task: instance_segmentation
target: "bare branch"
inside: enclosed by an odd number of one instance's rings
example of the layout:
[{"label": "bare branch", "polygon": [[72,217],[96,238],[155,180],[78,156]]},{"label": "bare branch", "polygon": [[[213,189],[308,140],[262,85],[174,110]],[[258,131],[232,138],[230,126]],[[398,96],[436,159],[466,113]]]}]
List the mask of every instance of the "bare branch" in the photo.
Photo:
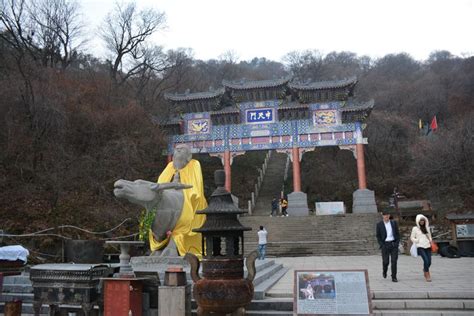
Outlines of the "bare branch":
[{"label": "bare branch", "polygon": [[135,2],[131,2],[123,6],[117,3],[113,11],[109,13],[105,19],[101,29],[101,36],[104,41],[106,46],[113,56],[110,67],[111,76],[116,85],[120,85],[132,76],[136,74],[137,69],[146,64],[145,43],[148,38],[158,30],[164,28],[165,20],[165,14],[153,9],[138,10]]}]

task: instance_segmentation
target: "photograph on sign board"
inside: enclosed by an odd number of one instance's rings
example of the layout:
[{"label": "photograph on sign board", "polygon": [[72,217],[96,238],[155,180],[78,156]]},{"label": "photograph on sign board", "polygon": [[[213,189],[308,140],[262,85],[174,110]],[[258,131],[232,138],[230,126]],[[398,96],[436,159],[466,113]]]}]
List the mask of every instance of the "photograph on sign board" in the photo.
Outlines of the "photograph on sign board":
[{"label": "photograph on sign board", "polygon": [[334,299],[336,295],[336,292],[334,279],[334,275],[331,274],[317,273],[300,274],[298,284],[300,291],[300,299]]}]

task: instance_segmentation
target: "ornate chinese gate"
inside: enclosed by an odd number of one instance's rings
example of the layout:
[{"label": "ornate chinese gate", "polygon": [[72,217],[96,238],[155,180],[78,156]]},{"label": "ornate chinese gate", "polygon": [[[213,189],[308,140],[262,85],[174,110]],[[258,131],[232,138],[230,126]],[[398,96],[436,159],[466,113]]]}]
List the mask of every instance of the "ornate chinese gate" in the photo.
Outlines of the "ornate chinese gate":
[{"label": "ornate chinese gate", "polygon": [[304,152],[323,146],[334,146],[352,151],[357,161],[359,189],[354,192],[353,213],[376,212],[374,192],[367,190],[364,157],[364,145],[368,140],[362,136],[365,122],[373,107],[374,102],[359,102],[354,99],[353,92],[358,79],[353,77],[348,79],[307,83],[291,82],[289,78],[274,80],[229,82],[223,80],[223,88],[215,91],[179,94],[167,94],[165,98],[171,102],[175,112],[165,126],[171,134],[168,149],[169,158],[176,143],[187,143],[194,153],[206,153],[221,158],[226,174],[226,189],[231,192],[231,170],[232,158],[251,150],[275,150],[289,155],[293,165],[293,191],[288,197],[288,210],[296,215],[307,214],[306,194],[301,191],[300,161]]}]

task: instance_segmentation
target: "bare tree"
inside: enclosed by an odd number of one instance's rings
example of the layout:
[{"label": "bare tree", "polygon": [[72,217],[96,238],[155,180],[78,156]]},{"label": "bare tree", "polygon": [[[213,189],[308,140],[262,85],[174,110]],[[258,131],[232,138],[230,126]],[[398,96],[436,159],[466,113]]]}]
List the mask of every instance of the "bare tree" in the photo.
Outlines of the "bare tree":
[{"label": "bare tree", "polygon": [[39,49],[35,46],[34,39],[35,34],[33,24],[27,10],[27,6],[24,0],[2,0],[0,10],[0,24],[1,22],[0,35],[1,39],[7,43],[11,47],[12,47],[17,56],[16,60],[20,60],[28,54],[34,58],[36,57]]},{"label": "bare tree", "polygon": [[110,72],[113,82],[117,85],[123,84],[127,79],[140,71],[140,69],[150,56],[150,52],[146,46],[146,40],[158,30],[164,28],[165,24],[165,13],[152,9],[146,9],[139,11],[135,2],[130,2],[124,6],[116,2],[114,10],[107,15],[101,28],[101,36],[112,55],[110,63]]},{"label": "bare tree", "polygon": [[186,52],[181,50],[175,51],[163,52],[161,47],[156,46],[148,48],[144,53],[142,60],[134,67],[135,71],[133,72],[134,78],[132,85],[135,90],[135,96],[142,106],[149,110],[155,105],[162,96],[163,92],[170,89],[174,85],[172,78],[174,74],[183,69],[186,64],[189,63],[189,57]]},{"label": "bare tree", "polygon": [[323,61],[322,54],[318,51],[312,51],[309,50],[305,51],[294,51],[287,54],[283,57],[283,61],[296,80],[304,81],[317,79],[321,70],[323,65]]},{"label": "bare tree", "polygon": [[33,61],[38,62],[42,65],[54,67],[60,62],[62,68],[66,68],[70,63],[81,43],[79,39],[81,35],[82,25],[79,18],[79,7],[77,2],[68,0],[40,0],[29,3],[24,0],[3,0],[1,3],[0,24],[1,22],[0,37],[5,41],[15,50],[18,61],[22,61],[25,57],[29,56]]},{"label": "bare tree", "polygon": [[62,69],[66,68],[77,56],[78,50],[83,41],[79,40],[82,35],[83,25],[80,18],[79,11],[79,6],[77,2],[66,0],[41,0],[43,1],[34,2],[31,8],[31,16],[34,22],[39,26],[38,31],[38,43],[42,49],[43,64],[53,66],[60,62]]}]

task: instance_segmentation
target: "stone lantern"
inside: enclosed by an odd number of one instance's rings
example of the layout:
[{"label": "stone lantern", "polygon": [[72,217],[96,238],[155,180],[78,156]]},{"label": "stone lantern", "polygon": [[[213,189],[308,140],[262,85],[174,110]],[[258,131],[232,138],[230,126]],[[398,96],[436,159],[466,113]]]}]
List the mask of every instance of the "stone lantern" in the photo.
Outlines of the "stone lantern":
[{"label": "stone lantern", "polygon": [[[197,315],[204,315],[223,315],[231,313],[235,315],[245,315],[245,306],[250,303],[253,297],[254,289],[252,281],[255,275],[255,261],[259,253],[255,250],[246,258],[247,278],[244,278],[244,231],[248,231],[252,228],[242,226],[237,215],[247,212],[236,207],[233,203],[231,195],[224,187],[225,179],[225,174],[223,170],[216,170],[215,175],[215,181],[217,188],[213,193],[210,199],[209,206],[196,214],[206,214],[206,223],[200,228],[192,231],[202,233],[203,246],[202,261],[200,262],[197,257],[190,253],[186,254],[185,259],[189,261],[191,266],[191,276],[194,282],[193,294],[198,306]],[[202,279],[198,273],[200,263],[202,263]]]}]

